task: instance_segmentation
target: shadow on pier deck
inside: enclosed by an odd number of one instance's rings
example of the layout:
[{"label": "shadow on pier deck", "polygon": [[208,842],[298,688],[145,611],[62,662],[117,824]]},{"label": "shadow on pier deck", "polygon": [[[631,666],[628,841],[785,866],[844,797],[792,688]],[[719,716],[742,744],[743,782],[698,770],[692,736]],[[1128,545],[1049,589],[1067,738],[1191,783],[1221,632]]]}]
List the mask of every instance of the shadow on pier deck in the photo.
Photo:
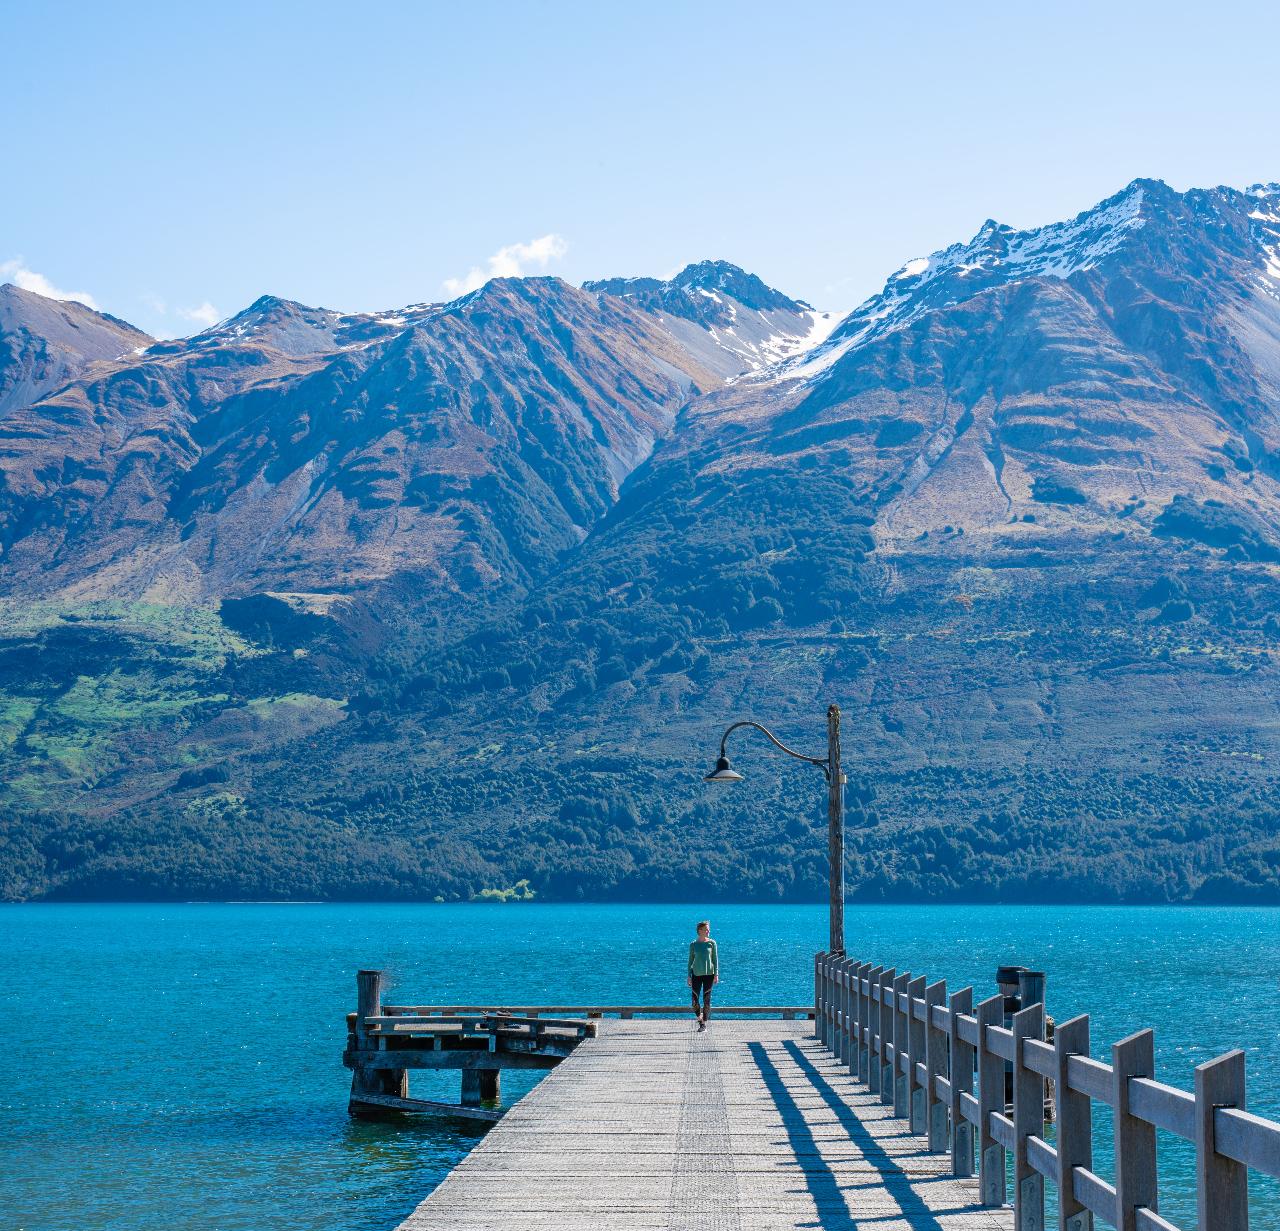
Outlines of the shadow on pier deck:
[{"label": "shadow on pier deck", "polygon": [[688,1020],[603,1020],[598,1037],[577,1049],[515,1106],[402,1226],[402,1231],[488,1231],[552,1227],[567,1231],[659,1231],[778,1231],[787,1227],[835,1231],[972,1231],[1012,1227],[1010,1210],[980,1208],[975,1181],[952,1178],[947,1155],[926,1152],[924,1143],[814,1038],[811,1022],[719,1020],[702,1035]]}]

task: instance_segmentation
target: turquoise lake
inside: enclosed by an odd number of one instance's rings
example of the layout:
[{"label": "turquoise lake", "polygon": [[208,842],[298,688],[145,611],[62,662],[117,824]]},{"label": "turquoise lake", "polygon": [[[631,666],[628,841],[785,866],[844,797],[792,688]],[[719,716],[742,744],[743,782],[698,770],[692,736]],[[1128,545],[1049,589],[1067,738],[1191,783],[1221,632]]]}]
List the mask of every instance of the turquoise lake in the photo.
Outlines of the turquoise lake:
[{"label": "turquoise lake", "polygon": [[[334,1231],[391,1231],[476,1140],[450,1129],[354,1123],[345,1114],[349,1077],[340,1060],[358,967],[388,970],[393,1004],[444,1001],[683,1003],[685,950],[696,918],[711,918],[723,965],[720,1003],[806,1003],[812,1000],[812,955],[825,941],[824,907],[581,905],[27,905],[0,907],[0,1204],[5,1226],[26,1231]],[[1058,1020],[1089,1011],[1095,1055],[1107,1059],[1111,1043],[1147,1025],[1156,1028],[1157,1077],[1190,1090],[1194,1065],[1236,1046],[1246,1048],[1250,1109],[1280,1118],[1280,909],[850,906],[849,953],[990,994],[997,965],[1016,962],[1048,972],[1047,1008]],[[1189,1148],[1161,1136],[1162,1215],[1193,1228]],[[1253,1209],[1254,1231],[1280,1229],[1280,1187],[1257,1183]],[[413,1093],[457,1100],[457,1078],[413,1076]],[[503,1080],[508,1102],[524,1088],[508,1073]],[[1110,1172],[1104,1151],[1094,1167]]]}]

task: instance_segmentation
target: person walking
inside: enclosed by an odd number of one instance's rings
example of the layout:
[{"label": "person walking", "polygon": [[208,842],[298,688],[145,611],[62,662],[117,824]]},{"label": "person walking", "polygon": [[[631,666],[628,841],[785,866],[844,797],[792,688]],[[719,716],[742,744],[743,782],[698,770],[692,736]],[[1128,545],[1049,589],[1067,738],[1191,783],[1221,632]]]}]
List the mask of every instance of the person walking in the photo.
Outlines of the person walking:
[{"label": "person walking", "polygon": [[[704,1031],[710,1016],[712,997],[712,987],[719,982],[717,943],[710,937],[710,925],[708,921],[702,921],[696,924],[697,939],[690,943],[688,962],[688,985],[691,990],[692,1006],[698,1021],[698,1031]],[[698,1002],[701,994],[701,1008]]]}]

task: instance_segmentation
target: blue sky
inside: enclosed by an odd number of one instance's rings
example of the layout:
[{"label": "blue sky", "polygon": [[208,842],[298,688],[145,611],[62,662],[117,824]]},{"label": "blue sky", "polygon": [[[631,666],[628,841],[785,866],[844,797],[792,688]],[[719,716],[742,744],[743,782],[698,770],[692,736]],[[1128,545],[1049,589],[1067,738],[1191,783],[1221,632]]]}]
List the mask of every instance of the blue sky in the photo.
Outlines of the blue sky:
[{"label": "blue sky", "polygon": [[1221,3],[615,4],[332,4],[328,3],[102,4],[0,0],[0,140],[6,184],[0,194],[0,277],[89,295],[99,306],[157,333],[188,333],[268,292],[343,310],[368,310],[439,298],[493,269],[556,273],[569,279],[669,272],[694,259],[727,258],[822,308],[852,308],[907,259],[971,235],[988,216],[1023,227],[1074,214],[1139,176],[1163,177],[1176,187],[1280,179],[1275,71],[1280,5]]}]

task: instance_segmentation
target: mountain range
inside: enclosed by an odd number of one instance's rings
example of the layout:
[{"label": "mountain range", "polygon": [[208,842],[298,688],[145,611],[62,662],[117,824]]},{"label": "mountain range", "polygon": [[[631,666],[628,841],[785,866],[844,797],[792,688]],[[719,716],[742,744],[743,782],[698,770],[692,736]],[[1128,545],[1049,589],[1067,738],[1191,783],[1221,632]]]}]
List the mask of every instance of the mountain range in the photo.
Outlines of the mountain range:
[{"label": "mountain range", "polygon": [[990,221],[969,241],[907,263],[865,304],[837,319],[720,260],[690,266],[671,279],[499,279],[456,301],[353,316],[268,297],[187,340],[157,341],[92,310],[0,286],[0,755],[5,763],[0,890],[5,897],[499,897],[521,881],[542,897],[812,898],[825,883],[821,784],[760,746],[735,751],[748,782],[712,795],[699,779],[724,723],[752,715],[798,744],[820,740],[826,700],[842,702],[850,783],[850,891],[859,898],[1280,901],[1280,790],[1275,658],[1280,630],[1280,185],[1183,191],[1141,179],[1072,220],[1022,232]]}]

